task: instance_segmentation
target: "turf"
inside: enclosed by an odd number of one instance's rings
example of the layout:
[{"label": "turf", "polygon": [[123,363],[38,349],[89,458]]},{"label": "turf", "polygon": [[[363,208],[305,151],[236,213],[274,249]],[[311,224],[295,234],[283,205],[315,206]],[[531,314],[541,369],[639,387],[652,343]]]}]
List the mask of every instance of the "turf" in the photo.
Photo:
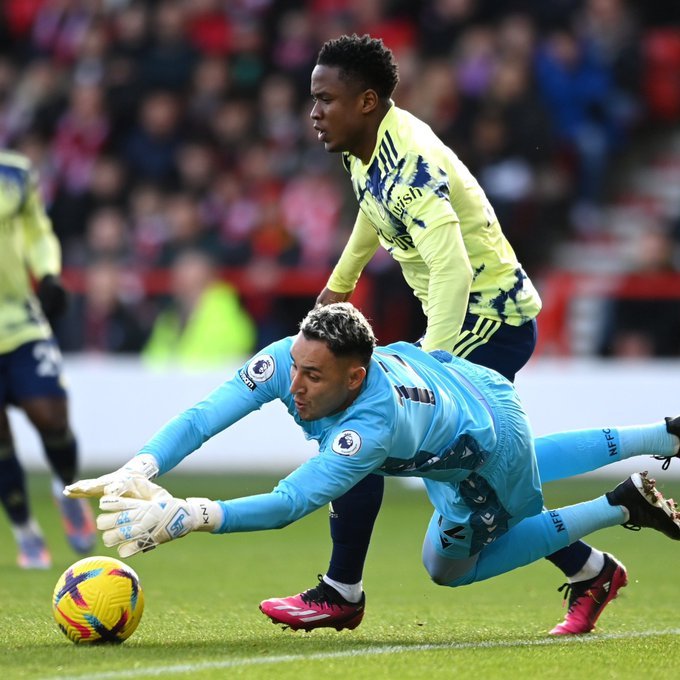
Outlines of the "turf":
[{"label": "turf", "polygon": [[[594,635],[555,641],[545,634],[564,614],[557,588],[563,579],[546,560],[490,581],[458,589],[441,588],[430,583],[420,563],[420,544],[431,511],[422,491],[408,490],[390,479],[382,513],[379,518],[365,574],[368,602],[366,619],[356,631],[297,633],[274,626],[258,611],[257,602],[269,596],[291,594],[312,585],[328,561],[327,513],[322,510],[284,530],[216,537],[198,534],[129,560],[139,575],[146,595],[146,609],[138,631],[122,646],[74,646],[55,626],[50,612],[52,590],[61,572],[77,558],[67,546],[51,504],[46,476],[32,475],[31,480],[33,507],[49,539],[55,564],[46,572],[24,572],[16,568],[14,546],[5,520],[0,523],[2,603],[0,618],[0,667],[3,678],[252,678],[469,678],[676,678],[680,664],[680,622],[677,615],[680,590],[677,575],[679,545],[650,531],[635,533],[616,527],[595,534],[593,543],[616,554],[629,568],[630,584],[605,612]],[[270,490],[273,479],[225,475],[210,478],[170,475],[164,481],[175,495],[201,495],[224,498]],[[605,479],[579,480],[546,487],[547,504],[555,507],[598,495],[612,486]],[[99,544],[97,553],[116,555]]]}]

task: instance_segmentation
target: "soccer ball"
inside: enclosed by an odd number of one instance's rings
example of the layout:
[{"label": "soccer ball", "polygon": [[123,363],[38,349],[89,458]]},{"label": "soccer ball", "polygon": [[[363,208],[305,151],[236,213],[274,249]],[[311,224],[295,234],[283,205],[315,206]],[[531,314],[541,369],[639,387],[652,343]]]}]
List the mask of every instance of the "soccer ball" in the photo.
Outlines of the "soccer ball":
[{"label": "soccer ball", "polygon": [[52,600],[52,608],[55,621],[67,637],[75,643],[120,643],[127,639],[138,627],[144,608],[144,598],[138,577],[134,570],[119,560],[105,556],[92,556],[77,561],[62,574],[55,587]]}]

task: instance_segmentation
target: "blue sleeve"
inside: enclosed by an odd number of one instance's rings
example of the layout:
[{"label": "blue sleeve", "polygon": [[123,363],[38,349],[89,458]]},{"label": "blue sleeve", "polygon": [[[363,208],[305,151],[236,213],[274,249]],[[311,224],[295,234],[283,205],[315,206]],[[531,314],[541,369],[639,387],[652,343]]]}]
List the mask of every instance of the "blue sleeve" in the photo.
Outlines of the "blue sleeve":
[{"label": "blue sleeve", "polygon": [[360,448],[355,451],[350,447],[345,450],[351,453],[337,453],[343,450],[338,442],[349,433],[358,434],[355,430],[346,428],[335,432],[335,436],[324,446],[319,454],[303,464],[280,482],[271,493],[252,496],[220,502],[224,515],[223,525],[214,533],[225,533],[251,531],[281,528],[303,517],[342,495],[368,474],[377,470],[387,456],[387,450],[379,438],[369,437],[361,440]]},{"label": "blue sleeve", "polygon": [[269,346],[250,360],[229,380],[220,385],[204,399],[169,421],[149,440],[139,452],[153,455],[159,465],[159,474],[164,474],[173,468],[210,438],[229,427],[264,404],[287,395],[290,385],[290,346],[293,338],[285,338]]}]

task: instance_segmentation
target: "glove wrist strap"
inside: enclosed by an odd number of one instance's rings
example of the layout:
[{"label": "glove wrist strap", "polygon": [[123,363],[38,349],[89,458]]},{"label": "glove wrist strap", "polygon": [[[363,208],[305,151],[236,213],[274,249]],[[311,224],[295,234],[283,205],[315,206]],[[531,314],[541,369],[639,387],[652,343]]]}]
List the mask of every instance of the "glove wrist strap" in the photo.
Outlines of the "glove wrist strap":
[{"label": "glove wrist strap", "polygon": [[153,480],[158,476],[159,468],[156,460],[152,454],[138,454],[125,464],[124,469],[130,472],[135,472],[139,473],[149,480]]},{"label": "glove wrist strap", "polygon": [[223,514],[221,506],[215,501],[205,498],[186,498],[197,524],[194,531],[213,532],[219,529],[223,521]]}]

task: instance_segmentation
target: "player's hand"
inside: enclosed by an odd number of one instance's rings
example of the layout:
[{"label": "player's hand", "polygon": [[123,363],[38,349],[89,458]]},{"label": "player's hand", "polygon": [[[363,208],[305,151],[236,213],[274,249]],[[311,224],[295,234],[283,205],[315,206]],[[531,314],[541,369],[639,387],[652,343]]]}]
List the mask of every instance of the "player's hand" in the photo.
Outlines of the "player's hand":
[{"label": "player's hand", "polygon": [[64,314],[68,306],[68,294],[58,276],[52,275],[46,275],[40,281],[37,288],[37,295],[44,313],[47,318],[51,323]]},{"label": "player's hand", "polygon": [[220,526],[222,519],[222,511],[218,503],[205,498],[194,498],[180,499],[172,497],[165,489],[158,487],[161,491],[156,494],[153,500],[147,500],[117,496],[105,496],[101,498],[99,506],[102,513],[97,518],[97,528],[103,531],[103,542],[108,547],[116,547],[121,558],[127,558],[140,552],[146,552],[161,544],[184,536],[193,531],[212,531]]},{"label": "player's hand", "polygon": [[340,302],[344,302],[349,300],[353,291],[351,291],[344,293],[335,292],[326,287],[325,287],[316,299],[316,306],[322,306],[333,303]]},{"label": "player's hand", "polygon": [[74,498],[100,497],[104,495],[115,495],[147,499],[153,498],[162,488],[154,484],[150,480],[155,478],[159,471],[155,458],[149,454],[140,454],[115,471],[96,478],[80,480],[65,487],[63,495]]}]

